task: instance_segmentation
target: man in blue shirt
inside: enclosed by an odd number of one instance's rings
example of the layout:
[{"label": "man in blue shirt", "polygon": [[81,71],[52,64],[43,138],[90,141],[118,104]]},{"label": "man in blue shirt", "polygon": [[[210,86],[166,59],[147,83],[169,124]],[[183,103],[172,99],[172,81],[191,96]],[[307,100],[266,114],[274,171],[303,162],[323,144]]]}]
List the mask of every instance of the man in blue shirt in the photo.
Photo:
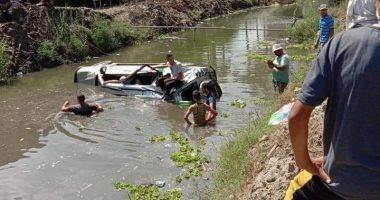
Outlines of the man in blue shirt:
[{"label": "man in blue shirt", "polygon": [[320,16],[319,22],[318,33],[320,47],[323,47],[334,34],[334,20],[332,16],[328,14],[327,4],[321,4],[319,8],[320,14],[321,18]]},{"label": "man in blue shirt", "polygon": [[[289,119],[289,132],[296,163],[303,170],[290,185],[285,200],[292,199],[338,199],[361,200],[380,200],[380,100],[380,22],[377,24],[351,29],[340,33],[326,43],[310,71],[305,81],[297,100],[294,104]],[[319,158],[314,158],[309,155],[308,144],[308,123],[314,107],[321,104],[325,99],[328,99],[324,120],[323,141],[323,155]],[[378,12],[380,11],[380,0],[377,0]]]}]

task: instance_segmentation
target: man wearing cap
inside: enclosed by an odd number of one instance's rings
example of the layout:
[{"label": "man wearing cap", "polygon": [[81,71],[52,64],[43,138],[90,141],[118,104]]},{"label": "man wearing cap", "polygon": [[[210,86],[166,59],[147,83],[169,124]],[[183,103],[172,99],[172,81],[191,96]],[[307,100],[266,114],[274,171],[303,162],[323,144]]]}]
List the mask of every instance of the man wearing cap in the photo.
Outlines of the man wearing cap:
[{"label": "man wearing cap", "polygon": [[284,90],[288,84],[289,80],[289,64],[290,64],[289,60],[289,56],[285,53],[284,53],[283,49],[280,44],[275,44],[272,49],[274,54],[276,55],[274,61],[268,60],[267,63],[269,68],[272,69],[273,80],[274,90],[277,92],[281,94]]},{"label": "man wearing cap", "polygon": [[[296,163],[302,171],[294,178],[287,190],[285,200],[314,199],[380,200],[380,101],[380,21],[376,24],[349,29],[338,34],[328,42],[322,50],[310,70],[289,116],[289,132]],[[328,98],[324,119],[323,130],[323,155],[311,156],[308,148],[309,120],[315,106],[322,104]],[[380,15],[380,0],[377,0],[377,11]]]},{"label": "man wearing cap", "polygon": [[[320,16],[321,16],[319,20],[318,34],[320,47],[323,47],[334,34],[334,20],[332,16],[328,14],[327,4],[321,4],[319,8]],[[318,42],[315,46],[316,49],[318,46]]]},{"label": "man wearing cap", "polygon": [[166,65],[170,70],[170,75],[166,75],[158,79],[156,84],[164,91],[164,94],[163,99],[165,100],[169,100],[171,99],[170,92],[172,88],[180,86],[183,82],[182,81],[184,77],[184,74],[182,65],[179,61],[175,60],[173,55],[171,51],[170,50],[166,56]]}]

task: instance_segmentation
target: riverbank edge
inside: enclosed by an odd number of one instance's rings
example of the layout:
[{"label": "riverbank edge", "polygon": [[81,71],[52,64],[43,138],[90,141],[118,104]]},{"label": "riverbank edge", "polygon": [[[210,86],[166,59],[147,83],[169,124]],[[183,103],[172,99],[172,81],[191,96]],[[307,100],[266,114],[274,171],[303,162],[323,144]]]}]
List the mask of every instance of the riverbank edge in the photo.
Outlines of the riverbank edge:
[{"label": "riverbank edge", "polygon": [[[33,66],[19,66],[13,64],[14,60],[23,60],[14,58],[15,52],[17,49],[16,45],[12,46],[8,44],[8,46],[2,39],[0,42],[2,60],[4,60],[3,65],[8,65],[7,69],[8,73],[5,72],[6,70],[0,66],[0,85],[4,85],[11,82],[19,74],[26,74],[32,72],[39,71],[45,68],[50,68],[59,66],[63,64],[78,63],[89,60],[93,57],[96,57],[109,54],[119,49],[148,41],[154,40],[165,34],[181,31],[181,29],[166,29],[162,31],[158,31],[150,30],[146,31],[133,28],[133,20],[128,20],[118,19],[104,12],[86,8],[82,8],[87,12],[94,13],[98,13],[109,16],[110,24],[122,22],[122,24],[129,25],[129,33],[125,35],[127,41],[119,42],[116,48],[106,49],[102,49],[92,43],[91,38],[83,43],[88,47],[81,47],[79,44],[79,48],[86,48],[85,51],[74,52],[68,56],[64,54],[59,55],[61,53],[57,50],[54,54],[51,49],[53,48],[60,49],[60,47],[55,47],[54,44],[57,36],[52,36],[48,39],[40,39],[37,46],[33,51],[37,58],[39,57],[38,53],[41,52],[47,51],[46,55],[43,59],[43,62],[33,61],[35,62],[28,62]],[[188,21],[184,24],[173,24],[171,25],[193,26],[202,22],[213,18],[226,16],[232,14],[242,12],[249,9],[265,7],[269,5],[277,4],[279,3],[269,0],[262,3],[255,3],[255,1],[249,1],[246,4],[238,3],[233,8],[231,3],[225,5],[230,5],[230,7],[222,7],[226,10],[220,10],[214,13],[212,12],[204,17],[200,16],[200,18],[196,20],[192,19],[190,16],[186,16],[188,11],[182,13]],[[12,55],[6,55],[4,52],[6,48],[9,48],[8,52],[12,52]],[[285,4],[284,5],[290,4],[293,2],[284,0]],[[118,40],[118,38],[111,37],[110,40]],[[125,27],[124,30],[116,30],[120,32],[125,31]],[[143,24],[146,25],[158,25],[156,24]],[[170,18],[170,16],[164,16],[164,18]],[[25,63],[30,60],[24,61],[22,62]],[[127,5],[131,7],[135,5]],[[68,9],[72,9],[69,6]],[[129,12],[127,10],[123,12]],[[54,25],[50,25],[51,28]],[[59,59],[55,58],[58,56]]]},{"label": "riverbank edge", "polygon": [[[214,177],[213,184],[210,191],[210,199],[220,200],[229,199],[240,199],[244,200],[253,199],[283,199],[289,181],[297,174],[299,170],[295,163],[288,135],[288,130],[287,123],[276,126],[267,124],[273,112],[285,105],[294,101],[300,88],[301,88],[313,61],[301,65],[298,70],[293,73],[293,81],[288,87],[286,91],[275,100],[268,103],[266,112],[258,119],[249,124],[247,128],[239,130],[234,133],[235,138],[229,142],[222,148]],[[312,114],[309,124],[310,132],[309,144],[313,154],[322,155],[322,139],[324,111],[323,106],[318,106]],[[348,1],[343,1],[340,5],[332,7],[330,11],[334,12],[337,19],[336,32],[343,31],[345,22],[345,11]],[[314,38],[309,40],[297,43],[299,47],[304,48],[306,51],[312,49]],[[304,21],[308,21],[314,16],[306,16]]]}]

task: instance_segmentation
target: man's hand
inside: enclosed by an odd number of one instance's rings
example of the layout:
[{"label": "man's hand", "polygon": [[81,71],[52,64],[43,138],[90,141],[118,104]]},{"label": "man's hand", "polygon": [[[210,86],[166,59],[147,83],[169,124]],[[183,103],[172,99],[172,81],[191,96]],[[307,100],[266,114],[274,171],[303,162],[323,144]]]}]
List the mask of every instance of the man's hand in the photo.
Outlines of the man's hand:
[{"label": "man's hand", "polygon": [[291,111],[289,118],[289,132],[293,150],[296,163],[300,168],[305,170],[314,175],[318,176],[327,183],[331,182],[331,180],[323,169],[323,158],[314,159],[310,158],[308,147],[308,123],[312,112],[314,108],[305,104],[298,100],[294,104]]},{"label": "man's hand", "polygon": [[273,69],[274,66],[273,61],[269,60],[267,62],[268,67],[272,69]]},{"label": "man's hand", "polygon": [[61,108],[61,111],[64,112],[69,112],[69,101],[65,101]]},{"label": "man's hand", "polygon": [[323,165],[324,167],[324,161],[323,157],[319,157],[321,158],[311,158],[311,162],[307,165],[309,166],[305,166],[305,170],[312,174],[317,176],[323,181],[330,184],[331,180],[330,178],[324,170]]}]

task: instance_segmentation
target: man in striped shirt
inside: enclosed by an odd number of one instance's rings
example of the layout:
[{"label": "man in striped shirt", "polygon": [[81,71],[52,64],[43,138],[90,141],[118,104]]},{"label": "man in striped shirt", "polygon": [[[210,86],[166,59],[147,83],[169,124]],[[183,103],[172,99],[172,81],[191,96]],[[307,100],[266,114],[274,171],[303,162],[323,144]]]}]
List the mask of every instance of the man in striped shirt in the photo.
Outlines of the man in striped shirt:
[{"label": "man in striped shirt", "polygon": [[320,47],[323,47],[334,34],[334,20],[332,16],[328,14],[327,4],[321,4],[319,8],[320,13],[319,28],[318,32],[319,40]]}]

